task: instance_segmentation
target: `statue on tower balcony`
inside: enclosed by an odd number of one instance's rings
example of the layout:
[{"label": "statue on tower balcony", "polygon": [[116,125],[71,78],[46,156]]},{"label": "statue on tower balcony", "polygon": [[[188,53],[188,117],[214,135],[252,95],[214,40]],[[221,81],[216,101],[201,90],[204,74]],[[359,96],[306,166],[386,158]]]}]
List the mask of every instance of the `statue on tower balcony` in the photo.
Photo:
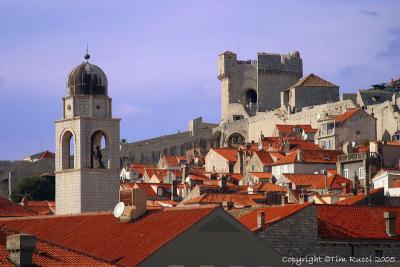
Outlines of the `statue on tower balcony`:
[{"label": "statue on tower balcony", "polygon": [[100,147],[98,146],[96,146],[96,151],[93,152],[93,156],[96,161],[97,159],[98,164],[98,168],[100,168],[104,169],[105,167],[102,161],[102,155],[100,149]]}]

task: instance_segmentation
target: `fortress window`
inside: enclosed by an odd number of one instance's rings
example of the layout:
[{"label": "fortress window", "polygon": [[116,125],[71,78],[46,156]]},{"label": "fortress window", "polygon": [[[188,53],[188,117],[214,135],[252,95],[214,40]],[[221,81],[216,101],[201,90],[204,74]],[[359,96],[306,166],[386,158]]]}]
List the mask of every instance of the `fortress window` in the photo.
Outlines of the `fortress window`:
[{"label": "fortress window", "polygon": [[242,115],[233,115],[233,119],[234,121],[244,119],[244,116]]},{"label": "fortress window", "polygon": [[248,91],[247,89],[246,96],[246,104],[249,103],[256,103],[257,101],[257,94],[255,90],[253,89],[249,89]]}]

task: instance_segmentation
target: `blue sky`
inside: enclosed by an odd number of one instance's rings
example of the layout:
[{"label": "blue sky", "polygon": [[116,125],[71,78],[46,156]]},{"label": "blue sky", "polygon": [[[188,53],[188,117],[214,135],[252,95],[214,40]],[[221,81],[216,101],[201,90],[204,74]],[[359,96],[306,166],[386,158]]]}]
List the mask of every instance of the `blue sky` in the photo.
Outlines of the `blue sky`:
[{"label": "blue sky", "polygon": [[62,117],[61,99],[65,94],[65,83],[68,72],[82,61],[87,42],[92,61],[106,72],[109,82],[109,93],[113,100],[114,117],[121,117],[121,136],[133,141],[185,130],[190,119],[200,116],[206,121],[218,122],[220,115],[220,86],[216,75],[217,69],[216,62],[218,54],[226,50],[237,52],[239,59],[255,59],[258,51],[281,53],[299,50],[303,59],[305,75],[312,72],[340,86],[342,92],[352,92],[400,75],[400,22],[398,18],[399,1],[190,1],[80,1],[76,0],[58,1],[0,0],[0,159],[18,159],[44,149],[54,150],[54,121]]}]

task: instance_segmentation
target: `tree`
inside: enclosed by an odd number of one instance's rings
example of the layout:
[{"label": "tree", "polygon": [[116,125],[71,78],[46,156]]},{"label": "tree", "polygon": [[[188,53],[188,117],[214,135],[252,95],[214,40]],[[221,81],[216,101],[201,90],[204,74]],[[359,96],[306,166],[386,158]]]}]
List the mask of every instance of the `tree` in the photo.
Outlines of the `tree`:
[{"label": "tree", "polygon": [[18,183],[15,189],[12,193],[12,200],[16,202],[20,202],[23,197],[27,197],[31,200],[55,200],[55,181],[54,177],[46,177],[36,176],[34,177],[27,178]]},{"label": "tree", "polygon": [[120,145],[125,145],[127,143],[127,139],[126,138],[122,138],[120,141]]}]

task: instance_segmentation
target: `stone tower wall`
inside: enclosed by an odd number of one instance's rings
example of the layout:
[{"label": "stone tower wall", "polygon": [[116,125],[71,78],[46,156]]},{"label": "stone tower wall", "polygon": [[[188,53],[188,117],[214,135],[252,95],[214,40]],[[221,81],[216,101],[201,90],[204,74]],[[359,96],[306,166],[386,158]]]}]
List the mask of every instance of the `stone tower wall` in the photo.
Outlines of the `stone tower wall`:
[{"label": "stone tower wall", "polygon": [[[299,52],[295,52],[281,55],[277,54],[259,53],[257,60],[249,60],[243,61],[237,60],[237,55],[231,52],[226,52],[218,56],[218,77],[221,81],[221,120],[225,122],[253,116],[259,111],[264,111],[274,109],[280,107],[280,92],[288,88],[300,79],[303,75],[302,66],[302,62]],[[252,88],[257,94],[257,106],[248,107],[246,101],[246,93]]]}]

